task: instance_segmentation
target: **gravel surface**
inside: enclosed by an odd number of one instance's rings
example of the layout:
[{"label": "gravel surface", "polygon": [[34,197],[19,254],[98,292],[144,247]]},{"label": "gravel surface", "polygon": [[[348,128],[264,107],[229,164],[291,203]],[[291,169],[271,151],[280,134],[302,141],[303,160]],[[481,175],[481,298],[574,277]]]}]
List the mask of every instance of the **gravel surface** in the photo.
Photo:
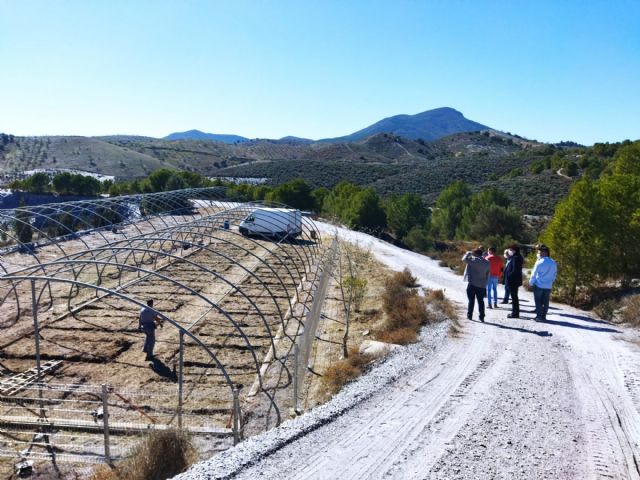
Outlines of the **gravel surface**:
[{"label": "gravel surface", "polygon": [[[532,294],[521,292],[522,310],[529,318],[507,319],[508,308],[487,310],[486,323],[464,320],[462,334],[455,338],[446,337],[444,325],[434,331],[424,331],[420,343],[403,349],[338,394],[331,402],[191,469],[179,479],[231,478],[308,479],[513,479],[574,479],[595,478],[640,479],[640,344],[637,333],[590,317],[584,312],[554,303],[546,323],[534,323]],[[466,302],[465,287],[462,278],[438,266],[437,262],[359,233],[341,230],[342,236],[370,247],[377,258],[397,271],[408,265],[424,287],[440,288],[463,309]]]}]

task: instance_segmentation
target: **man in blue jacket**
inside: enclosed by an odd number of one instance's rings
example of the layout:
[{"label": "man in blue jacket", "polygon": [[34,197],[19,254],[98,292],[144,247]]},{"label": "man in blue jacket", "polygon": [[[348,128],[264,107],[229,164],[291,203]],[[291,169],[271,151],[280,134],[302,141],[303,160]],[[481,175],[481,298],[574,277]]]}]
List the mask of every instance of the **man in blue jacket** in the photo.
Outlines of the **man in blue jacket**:
[{"label": "man in blue jacket", "polygon": [[549,306],[551,290],[557,274],[557,263],[549,257],[549,250],[546,245],[542,244],[537,247],[538,250],[537,259],[530,276],[529,285],[533,289],[536,313],[535,321],[545,321]]}]

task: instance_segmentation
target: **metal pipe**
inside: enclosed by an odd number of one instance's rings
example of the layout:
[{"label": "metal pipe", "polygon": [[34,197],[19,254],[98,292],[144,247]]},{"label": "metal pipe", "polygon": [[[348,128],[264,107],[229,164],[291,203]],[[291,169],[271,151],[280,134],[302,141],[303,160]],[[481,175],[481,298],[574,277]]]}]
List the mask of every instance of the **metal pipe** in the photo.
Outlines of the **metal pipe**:
[{"label": "metal pipe", "polygon": [[184,355],[184,332],[180,330],[179,334],[179,338],[180,342],[179,347],[179,355],[178,378],[178,428],[181,429],[183,428],[182,418],[183,408],[183,395]]},{"label": "metal pipe", "polygon": [[102,396],[103,419],[104,445],[104,455],[107,463],[111,464],[110,442],[109,433],[109,423],[108,400],[108,393],[109,389],[107,384],[102,384]]}]

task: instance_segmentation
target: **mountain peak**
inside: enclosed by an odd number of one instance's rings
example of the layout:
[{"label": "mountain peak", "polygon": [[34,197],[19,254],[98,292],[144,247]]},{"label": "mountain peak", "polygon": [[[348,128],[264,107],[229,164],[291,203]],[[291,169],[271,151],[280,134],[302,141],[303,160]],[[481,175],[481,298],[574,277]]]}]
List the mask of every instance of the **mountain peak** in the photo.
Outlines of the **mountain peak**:
[{"label": "mountain peak", "polygon": [[451,107],[441,107],[412,115],[402,114],[385,118],[363,129],[343,137],[322,140],[326,142],[350,142],[360,140],[379,133],[387,133],[412,139],[435,140],[454,133],[485,130],[489,127],[465,118],[461,112]]}]

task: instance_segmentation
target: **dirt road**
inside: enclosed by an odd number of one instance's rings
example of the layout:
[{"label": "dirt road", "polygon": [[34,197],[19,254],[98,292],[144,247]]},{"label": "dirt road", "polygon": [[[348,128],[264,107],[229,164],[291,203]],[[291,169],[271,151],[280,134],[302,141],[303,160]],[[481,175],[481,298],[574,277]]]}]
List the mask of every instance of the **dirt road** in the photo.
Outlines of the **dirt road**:
[{"label": "dirt road", "polygon": [[[487,310],[486,323],[463,320],[463,333],[457,338],[445,338],[430,355],[392,382],[335,419],[303,435],[294,435],[269,455],[260,456],[239,471],[228,463],[228,472],[237,471],[233,478],[320,479],[483,479],[496,478],[543,479],[580,479],[595,478],[640,479],[640,343],[636,333],[589,317],[583,312],[553,303],[546,323],[534,323],[532,295],[523,291],[521,308],[529,319],[507,320],[508,309]],[[346,236],[369,245],[380,260],[396,270],[408,265],[425,288],[445,288],[447,296],[462,306],[467,302],[462,279],[429,259],[353,232],[342,232]],[[195,468],[188,478],[214,478],[215,462]]]}]

